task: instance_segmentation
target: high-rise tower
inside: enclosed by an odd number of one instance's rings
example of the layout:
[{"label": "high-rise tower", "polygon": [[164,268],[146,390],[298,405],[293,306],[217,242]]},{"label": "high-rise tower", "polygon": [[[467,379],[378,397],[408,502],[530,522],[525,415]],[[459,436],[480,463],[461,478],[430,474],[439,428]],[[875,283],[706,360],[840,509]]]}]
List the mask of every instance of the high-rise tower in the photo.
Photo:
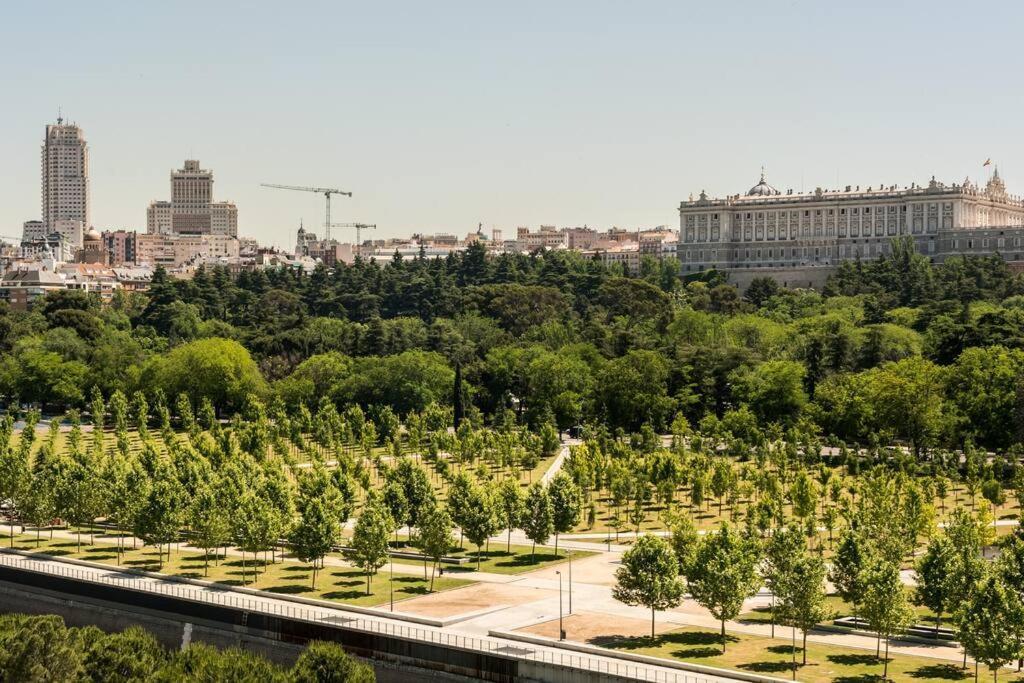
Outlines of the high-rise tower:
[{"label": "high-rise tower", "polygon": [[55,230],[62,221],[79,222],[84,229],[90,225],[89,192],[88,147],[82,131],[77,125],[64,123],[63,118],[58,117],[56,125],[47,125],[45,138],[41,151],[41,218],[47,233]]},{"label": "high-rise tower", "polygon": [[147,232],[154,234],[199,235],[207,234],[237,236],[237,209],[232,202],[213,202],[213,172],[200,167],[199,160],[185,160],[183,168],[171,171],[171,201],[155,201],[150,204],[147,214]]}]

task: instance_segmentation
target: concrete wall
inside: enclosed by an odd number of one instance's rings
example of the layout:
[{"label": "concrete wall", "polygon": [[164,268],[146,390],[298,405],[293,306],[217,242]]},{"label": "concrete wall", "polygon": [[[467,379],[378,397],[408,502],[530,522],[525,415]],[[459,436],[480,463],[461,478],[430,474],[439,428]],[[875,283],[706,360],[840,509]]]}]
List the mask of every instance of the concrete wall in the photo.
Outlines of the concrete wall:
[{"label": "concrete wall", "polygon": [[745,291],[753,279],[761,277],[771,277],[784,287],[791,289],[814,289],[820,291],[826,283],[829,276],[837,270],[835,266],[816,266],[815,267],[793,268],[767,268],[729,269],[725,270],[729,283],[735,285],[741,292]]},{"label": "concrete wall", "polygon": [[[155,636],[159,642],[170,649],[180,649],[186,639],[190,642],[201,642],[221,648],[238,647],[261,655],[274,662],[286,667],[291,666],[304,649],[304,644],[284,642],[244,627],[228,627],[223,624],[197,619],[187,620],[174,615],[137,606],[128,606],[59,593],[38,588],[27,589],[21,585],[0,581],[0,613],[54,614],[62,617],[68,626],[79,627],[93,625],[107,632],[117,632],[134,625],[144,628]],[[473,679],[442,672],[405,666],[398,663],[365,659],[374,667],[378,683],[424,683],[443,681],[462,683]]]}]

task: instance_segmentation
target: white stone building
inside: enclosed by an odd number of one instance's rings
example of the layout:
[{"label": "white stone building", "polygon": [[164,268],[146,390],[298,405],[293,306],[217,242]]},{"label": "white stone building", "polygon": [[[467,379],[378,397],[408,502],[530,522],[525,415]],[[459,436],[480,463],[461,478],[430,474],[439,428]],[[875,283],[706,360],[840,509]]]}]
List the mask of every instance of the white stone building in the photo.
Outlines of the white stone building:
[{"label": "white stone building", "polygon": [[766,182],[763,173],[760,181],[745,194],[713,199],[704,194],[679,204],[680,230],[677,252],[684,274],[714,268],[722,270],[753,269],[801,269],[830,266],[848,258],[873,258],[887,251],[893,238],[904,235],[912,236],[920,253],[937,256],[942,252],[940,236],[947,232],[981,228],[1024,229],[1024,201],[1008,194],[997,169],[982,189],[967,179],[961,184],[946,185],[933,179],[925,186],[885,186],[831,190],[819,188],[811,193],[780,192]]}]

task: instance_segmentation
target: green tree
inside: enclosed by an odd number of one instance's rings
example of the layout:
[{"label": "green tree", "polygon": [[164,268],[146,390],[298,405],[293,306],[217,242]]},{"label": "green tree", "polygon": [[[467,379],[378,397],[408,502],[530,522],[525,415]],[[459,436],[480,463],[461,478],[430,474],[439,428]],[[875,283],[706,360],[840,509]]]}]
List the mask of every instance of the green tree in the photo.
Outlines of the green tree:
[{"label": "green tree", "polygon": [[994,681],[998,681],[998,670],[1021,655],[1024,638],[1024,607],[1015,591],[1009,589],[997,574],[989,573],[977,590],[973,591],[971,598],[959,613],[959,641],[966,652],[977,661],[987,665],[992,672]]},{"label": "green tree", "polygon": [[311,585],[315,590],[318,567],[322,566],[324,559],[338,542],[341,532],[339,521],[331,512],[330,504],[322,498],[315,498],[304,503],[298,522],[292,528],[289,538],[294,554],[300,561],[312,564],[312,576]]},{"label": "green tree", "polygon": [[756,592],[759,583],[756,568],[759,559],[750,544],[733,531],[729,523],[722,523],[719,531],[704,538],[700,546],[687,578],[690,592],[694,599],[720,621],[723,654],[726,648],[725,622],[738,616],[745,600]]},{"label": "green tree", "polygon": [[293,683],[372,683],[376,680],[373,668],[368,664],[355,660],[345,652],[341,646],[336,643],[321,641],[311,641],[290,670]]},{"label": "green tree", "polygon": [[655,614],[657,610],[669,609],[680,604],[684,593],[683,583],[678,578],[678,560],[669,543],[660,537],[643,535],[622,555],[622,566],[615,571],[616,584],[613,589],[613,598],[628,605],[641,605],[651,609],[651,638],[655,638]]},{"label": "green tree", "polygon": [[418,543],[425,556],[432,560],[432,567],[430,577],[430,591],[433,592],[434,579],[437,568],[441,560],[450,550],[454,544],[452,532],[453,522],[447,510],[436,502],[424,508],[421,514]]},{"label": "green tree", "polygon": [[204,484],[194,494],[190,502],[188,512],[189,526],[191,531],[190,544],[204,550],[204,576],[208,574],[210,550],[215,550],[227,544],[231,537],[231,526],[228,512],[216,494],[215,488],[209,484]]},{"label": "green tree", "polygon": [[883,679],[887,679],[889,642],[892,636],[901,632],[912,623],[914,613],[909,603],[900,576],[900,566],[894,563],[880,559],[875,561],[865,569],[863,578],[864,584],[863,615],[877,635],[879,639],[885,639],[885,648],[883,672]]},{"label": "green tree", "polygon": [[499,521],[494,496],[488,487],[474,484],[469,489],[467,500],[468,509],[462,513],[462,528],[467,538],[478,547],[476,552],[479,570],[482,554],[482,547],[495,532],[499,531]]},{"label": "green tree", "polygon": [[167,652],[150,632],[136,626],[131,626],[123,631],[103,636],[93,643],[84,657],[84,666],[86,674],[90,680],[114,683],[131,683],[147,680],[165,664],[168,658]]},{"label": "green tree", "polygon": [[497,497],[497,510],[501,523],[507,529],[507,548],[506,552],[510,552],[512,530],[520,526],[525,514],[525,497],[518,481],[512,477],[505,477],[498,486]]},{"label": "green tree", "polygon": [[670,542],[678,563],[678,573],[687,577],[698,552],[701,540],[698,530],[691,516],[685,513],[674,514],[670,521]]},{"label": "green tree", "polygon": [[559,472],[551,480],[548,486],[548,494],[551,502],[553,527],[555,538],[555,553],[558,554],[558,542],[560,534],[572,531],[580,521],[582,512],[583,498],[581,490],[566,472]]},{"label": "green tree", "polygon": [[952,588],[950,578],[955,575],[955,565],[957,561],[955,549],[947,536],[941,535],[931,539],[924,553],[915,565],[916,584],[914,603],[931,609],[936,614],[935,627],[936,638],[938,636],[942,618],[951,605],[951,596]]},{"label": "green tree", "polygon": [[145,543],[155,545],[158,551],[158,570],[163,568],[163,546],[168,545],[178,540],[180,532],[186,521],[187,509],[187,500],[185,492],[180,484],[168,467],[161,467],[155,474],[146,499],[138,512],[133,529],[134,534]]},{"label": "green tree", "polygon": [[141,369],[142,383],[146,386],[162,389],[165,395],[174,396],[184,392],[189,398],[192,405],[198,405],[203,398],[209,399],[218,410],[239,410],[243,408],[249,395],[261,395],[265,390],[265,383],[259,369],[247,350],[237,342],[228,339],[210,338],[187,343],[176,347],[166,354],[154,356]]},{"label": "green tree", "polygon": [[531,563],[535,561],[535,548],[538,543],[545,544],[553,533],[553,513],[550,498],[546,489],[541,483],[535,482],[528,490],[525,503],[526,507],[526,512],[522,521],[525,534],[533,543],[531,551]]},{"label": "green tree", "polygon": [[388,540],[393,528],[394,523],[381,502],[375,499],[368,501],[356,523],[351,544],[351,555],[354,562],[366,574],[366,594],[370,595],[371,577],[376,571],[387,562],[389,551]]},{"label": "green tree", "polygon": [[780,612],[783,622],[801,631],[802,637],[802,664],[807,665],[807,635],[810,630],[831,616],[831,611],[828,607],[824,581],[826,573],[824,562],[820,556],[803,549],[793,560],[778,586],[780,602]]},{"label": "green tree", "polygon": [[858,616],[859,607],[863,601],[866,588],[864,580],[864,572],[869,559],[868,552],[864,542],[860,535],[854,529],[848,529],[842,536],[829,573],[829,577],[841,597],[853,605],[854,617]]}]

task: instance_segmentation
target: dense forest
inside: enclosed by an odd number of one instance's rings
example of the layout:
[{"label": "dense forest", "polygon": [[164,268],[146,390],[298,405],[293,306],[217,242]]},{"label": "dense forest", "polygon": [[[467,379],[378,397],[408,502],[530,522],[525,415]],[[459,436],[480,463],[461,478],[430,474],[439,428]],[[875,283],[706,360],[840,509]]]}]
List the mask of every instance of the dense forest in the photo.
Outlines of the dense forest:
[{"label": "dense forest", "polygon": [[94,387],[103,394],[144,392],[156,405],[185,393],[196,407],[207,398],[222,416],[237,412],[251,393],[290,410],[315,409],[326,396],[341,410],[354,404],[372,412],[386,406],[401,417],[434,404],[453,405],[482,424],[516,418],[528,426],[599,424],[631,434],[646,424],[664,432],[679,414],[704,432],[797,427],[852,444],[903,443],[916,449],[972,443],[990,449],[1005,450],[1024,439],[1024,277],[1012,274],[1002,258],[957,258],[933,265],[906,241],[896,240],[890,256],[842,264],[823,292],[782,290],[768,278],[758,278],[743,296],[719,272],[684,281],[675,262],[647,260],[636,277],[568,251],[489,257],[479,245],[443,259],[394,257],[390,262],[363,261],[308,273],[286,270],[243,272],[234,277],[223,269],[199,270],[191,280],[175,280],[159,269],[147,294],[118,292],[109,306],[77,290],[51,293],[28,313],[0,310],[0,392],[10,403],[39,404],[47,413],[86,406]]}]

